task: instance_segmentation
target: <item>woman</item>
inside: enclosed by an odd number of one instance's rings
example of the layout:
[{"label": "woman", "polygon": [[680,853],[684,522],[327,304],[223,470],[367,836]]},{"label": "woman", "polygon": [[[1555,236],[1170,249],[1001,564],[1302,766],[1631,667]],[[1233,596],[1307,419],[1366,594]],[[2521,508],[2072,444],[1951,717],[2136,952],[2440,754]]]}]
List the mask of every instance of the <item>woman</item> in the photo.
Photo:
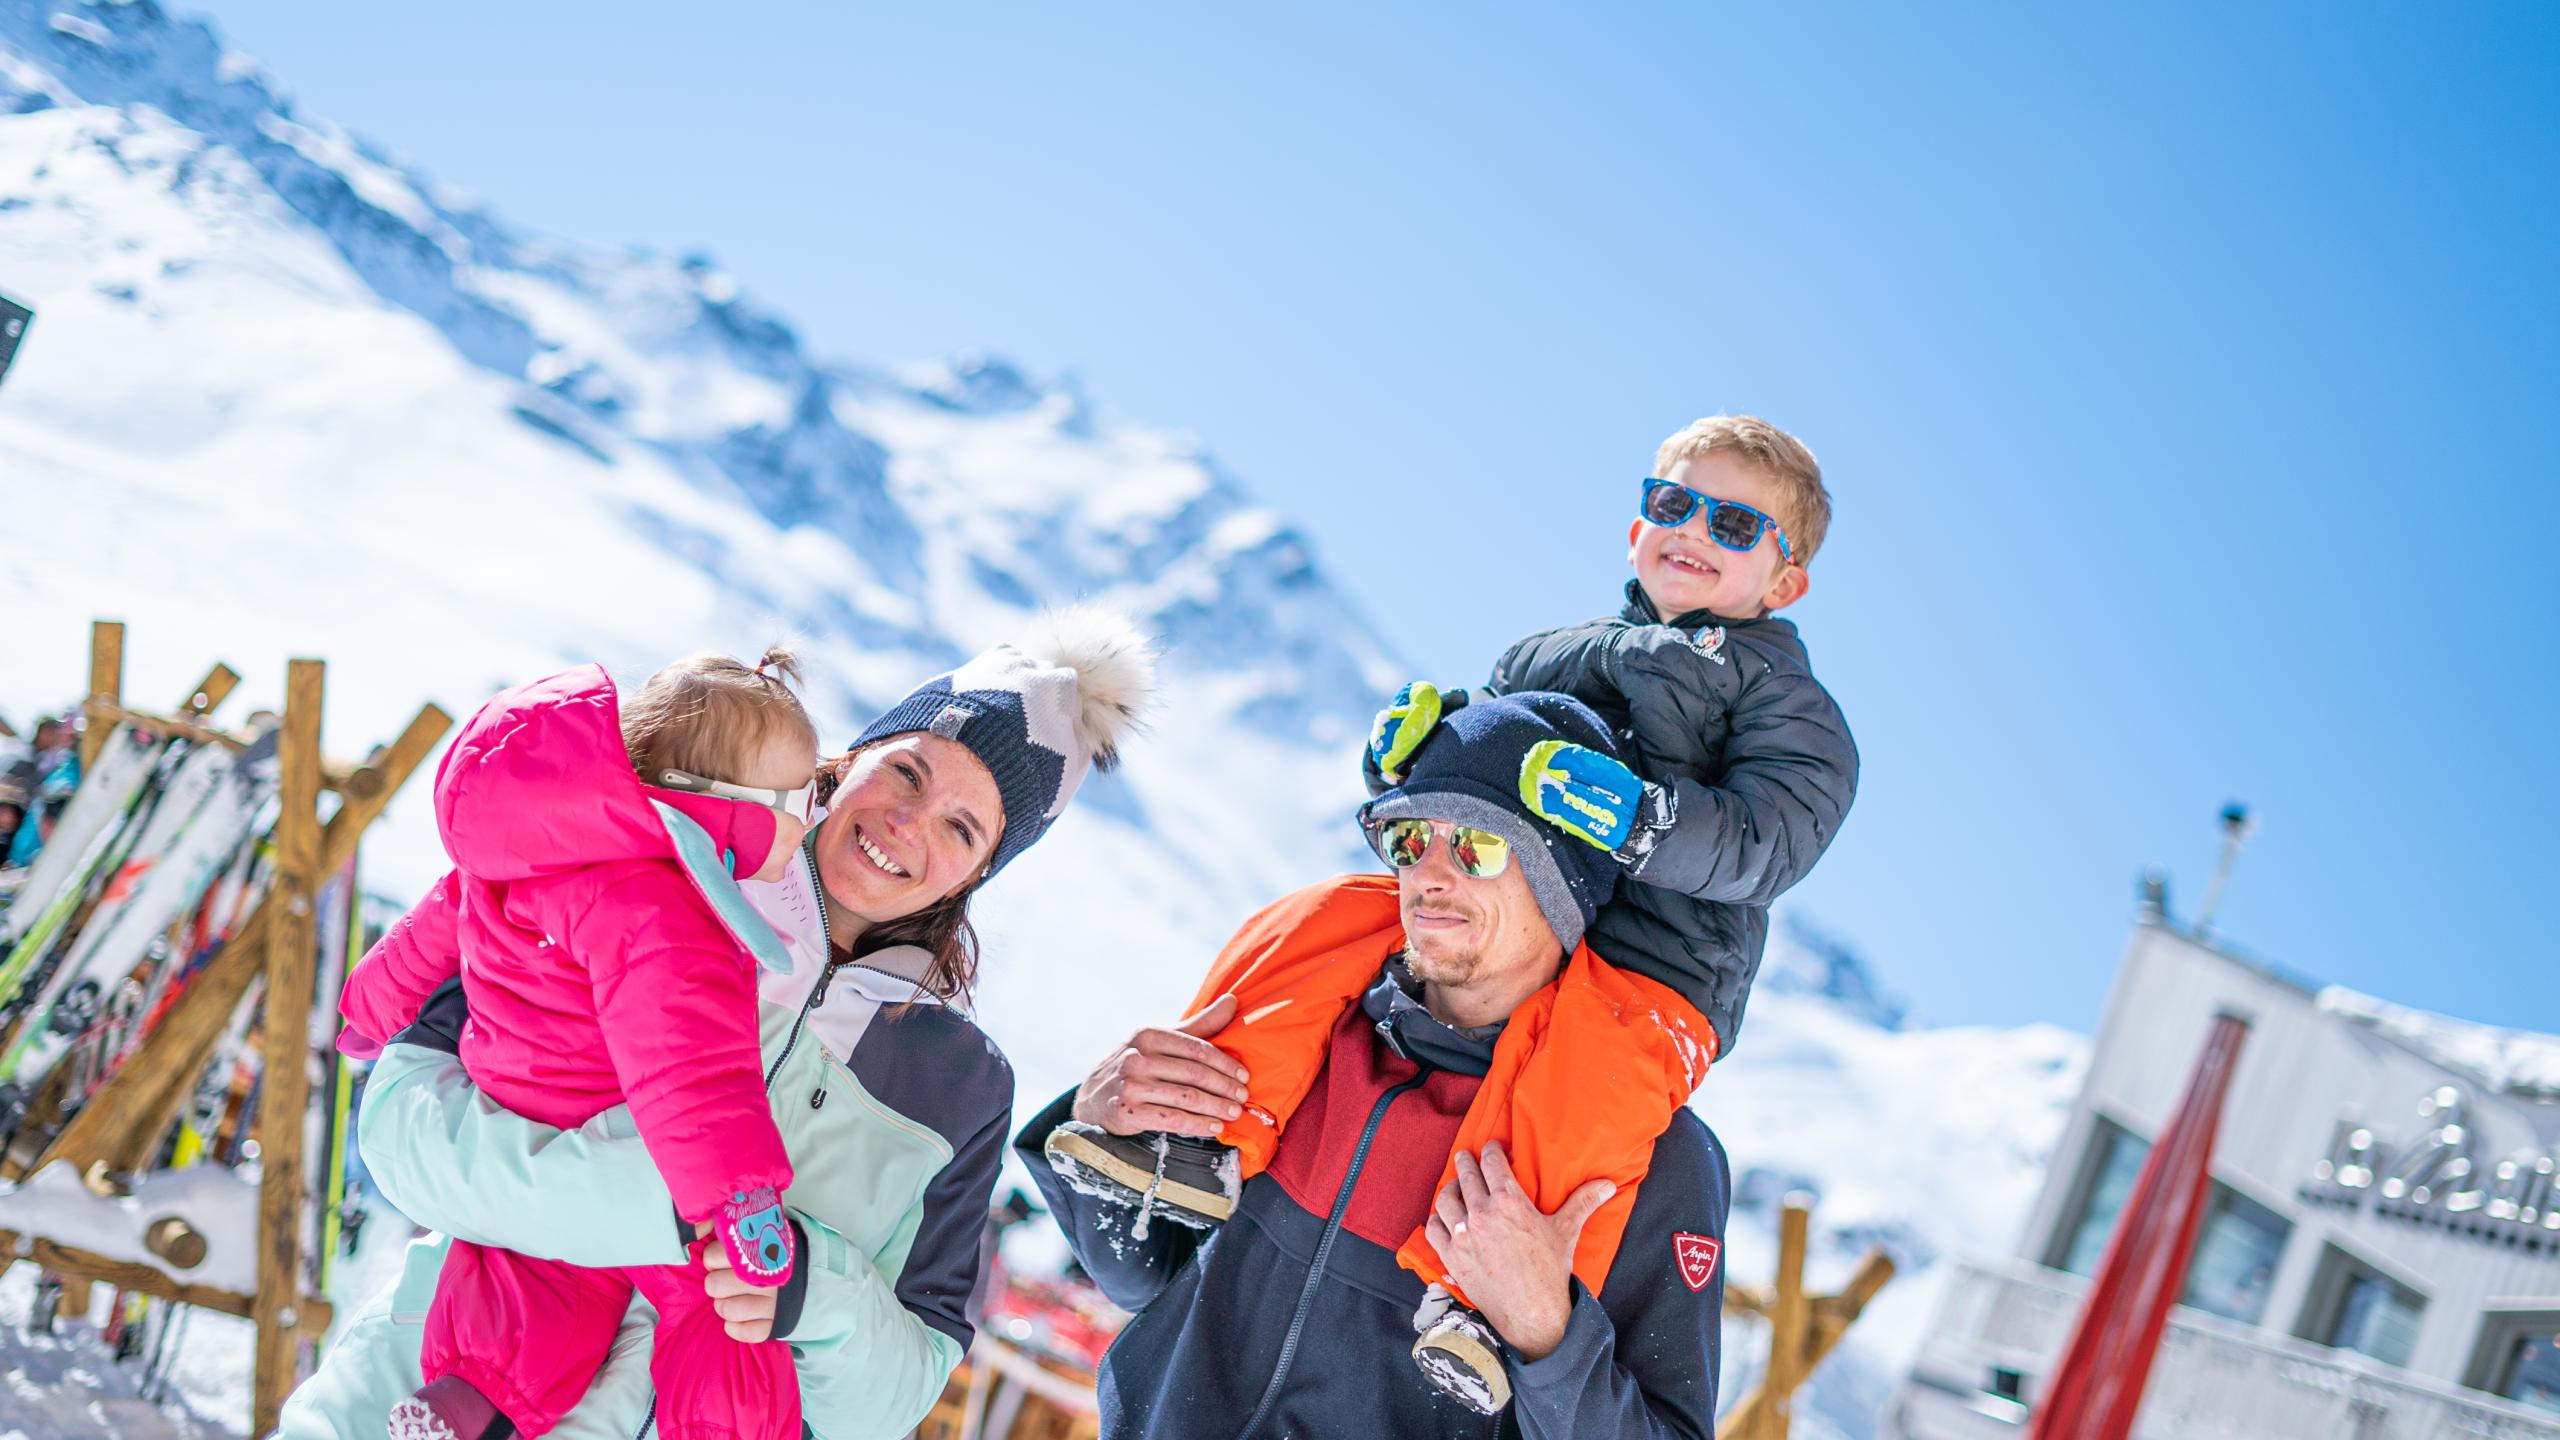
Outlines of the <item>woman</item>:
[{"label": "woman", "polygon": [[[715,1262],[705,1282],[735,1336],[791,1345],[807,1426],[823,1440],[904,1435],[929,1409],[972,1338],[963,1310],[978,1266],[977,1243],[1011,1119],[1012,1075],[1000,1052],[961,1012],[977,959],[966,907],[976,888],[1047,831],[1091,766],[1108,766],[1147,697],[1153,660],[1143,639],[1118,617],[1074,610],[1051,618],[1033,641],[994,649],[925,685],[867,727],[850,753],[820,767],[820,810],[798,864],[777,881],[734,883],[716,854],[683,856],[741,940],[778,963],[762,987],[768,1091],[798,1178],[785,1196],[802,1244],[795,1280],[778,1291],[750,1289]],[[459,991],[444,996],[377,1061],[358,1119],[359,1144],[378,1186],[402,1213],[441,1232],[413,1244],[398,1282],[347,1327],[282,1412],[285,1437],[381,1435],[391,1406],[419,1386],[423,1320],[449,1236],[588,1267],[680,1263],[690,1239],[623,1109],[564,1133],[500,1110],[475,1093],[454,1054]],[[603,1372],[553,1435],[578,1439],[652,1434],[647,1355],[650,1313],[636,1302]]]}]

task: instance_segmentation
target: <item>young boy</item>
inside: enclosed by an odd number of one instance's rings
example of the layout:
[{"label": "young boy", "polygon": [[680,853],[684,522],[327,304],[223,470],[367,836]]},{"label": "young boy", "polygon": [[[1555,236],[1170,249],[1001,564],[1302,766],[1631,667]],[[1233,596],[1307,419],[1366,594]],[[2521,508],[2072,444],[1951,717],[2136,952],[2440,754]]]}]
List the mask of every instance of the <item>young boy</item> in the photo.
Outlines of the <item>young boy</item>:
[{"label": "young boy", "polygon": [[[1562,691],[1584,702],[1617,734],[1631,767],[1589,746],[1558,744],[1531,751],[1519,794],[1537,817],[1610,855],[1628,881],[1594,918],[1585,941],[1605,966],[1650,981],[1607,1036],[1575,1036],[1581,1054],[1615,1047],[1655,1063],[1628,1073],[1676,1077],[1669,1087],[1630,1086],[1594,1115],[1592,1126],[1626,1142],[1636,1170],[1665,1117],[1732,1047],[1765,944],[1769,903],[1812,869],[1853,801],[1859,759],[1839,707],[1813,676],[1792,622],[1774,616],[1808,591],[1807,566],[1827,529],[1830,502],[1813,455],[1795,438],[1752,416],[1713,416],[1693,423],[1661,444],[1628,535],[1634,576],[1619,614],[1524,638],[1497,661],[1486,692]],[[1242,1180],[1264,1168],[1290,1115],[1288,1098],[1251,1083],[1244,1113],[1214,1143],[1174,1136],[1053,1136],[1051,1157],[1106,1192],[1137,1191],[1172,1218],[1203,1225],[1227,1218]],[[1375,978],[1294,953],[1232,951],[1218,960],[1192,1009],[1234,993],[1242,1018],[1213,1039],[1257,1076],[1289,1072],[1293,1011]],[[1395,787],[1443,717],[1468,698],[1417,681],[1380,713],[1363,761],[1373,793]],[[1431,1327],[1415,1350],[1427,1373],[1453,1393],[1500,1391],[1498,1352],[1476,1322],[1425,1307]],[[1542,1175],[1515,1161],[1530,1192],[1560,1198],[1592,1175]],[[1419,1236],[1399,1253],[1408,1268],[1437,1286],[1446,1272]],[[1614,1255],[1577,1256],[1576,1272],[1596,1291]],[[1254,1016],[1283,1017],[1260,1034]]]},{"label": "young boy", "polygon": [[[1858,752],[1837,704],[1813,675],[1795,624],[1776,615],[1809,591],[1808,565],[1827,532],[1831,506],[1815,457],[1797,438],[1753,416],[1705,417],[1663,441],[1628,534],[1633,578],[1619,614],[1522,639],[1496,663],[1488,691],[1563,690],[1591,705],[1626,740],[1641,795],[1597,802],[1607,819],[1584,837],[1610,851],[1630,881],[1594,922],[1592,947],[1614,964],[1659,981],[1693,1004],[1711,1024],[1719,1057],[1732,1051],[1765,946],[1769,904],[1808,873],[1836,834],[1856,794]],[[1404,732],[1431,712],[1425,686],[1415,686],[1383,715],[1368,764],[1390,767],[1422,737]],[[1574,785],[1541,787],[1557,813],[1580,813]]]}]

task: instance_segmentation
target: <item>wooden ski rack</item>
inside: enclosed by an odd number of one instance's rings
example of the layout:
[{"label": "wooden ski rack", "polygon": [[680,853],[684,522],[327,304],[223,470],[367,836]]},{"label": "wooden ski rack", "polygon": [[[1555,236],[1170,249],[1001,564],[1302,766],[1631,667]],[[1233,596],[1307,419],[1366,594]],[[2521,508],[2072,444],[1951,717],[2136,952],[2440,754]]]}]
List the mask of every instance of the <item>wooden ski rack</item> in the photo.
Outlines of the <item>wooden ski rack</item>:
[{"label": "wooden ski rack", "polygon": [[1783,1203],[1780,1220],[1779,1264],[1773,1285],[1763,1289],[1727,1283],[1724,1299],[1725,1315],[1762,1318],[1770,1324],[1770,1353],[1761,1383],[1727,1411],[1716,1429],[1718,1440],[1788,1440],[1796,1392],[1896,1271],[1895,1263],[1880,1249],[1870,1249],[1842,1293],[1826,1296],[1809,1295],[1803,1286],[1811,1208],[1805,1197],[1790,1194]]},{"label": "wooden ski rack", "polygon": [[[260,1164],[255,1290],[246,1295],[188,1283],[161,1267],[103,1256],[37,1235],[0,1231],[0,1271],[22,1258],[78,1283],[65,1287],[62,1314],[80,1314],[92,1281],[252,1320],[257,1330],[250,1434],[272,1433],[283,1401],[299,1377],[304,1348],[324,1335],[333,1316],[327,1299],[304,1293],[303,1217],[315,1199],[305,1191],[305,1123],[311,1102],[309,1036],[315,998],[318,895],[323,884],[353,860],[359,838],[451,727],[451,716],[425,704],[397,738],[360,764],[331,764],[320,753],[326,665],[317,659],[290,660],[278,747],[281,812],[273,833],[274,867],[268,889],[135,1049],[22,1173],[65,1161],[98,1194],[113,1194],[119,1177],[140,1171],[156,1158],[225,1029],[256,980],[266,979],[260,1049],[293,1062],[266,1065],[254,1124]],[[237,673],[217,663],[170,715],[135,710],[123,702],[123,624],[93,623],[90,685],[82,747],[84,770],[116,722],[236,747],[245,739],[213,724],[212,713],[239,683]],[[190,1250],[201,1258],[203,1241],[180,1225],[154,1227],[148,1248],[174,1268]],[[341,802],[324,826],[318,810],[323,788],[340,794]]]}]

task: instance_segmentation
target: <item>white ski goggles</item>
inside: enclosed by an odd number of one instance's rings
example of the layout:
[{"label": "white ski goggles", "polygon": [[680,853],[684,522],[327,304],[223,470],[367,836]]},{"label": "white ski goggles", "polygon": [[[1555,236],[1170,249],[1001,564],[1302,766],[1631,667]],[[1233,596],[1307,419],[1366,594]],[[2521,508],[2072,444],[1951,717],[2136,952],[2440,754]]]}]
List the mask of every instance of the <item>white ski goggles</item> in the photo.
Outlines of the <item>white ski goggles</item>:
[{"label": "white ski goggles", "polygon": [[805,820],[809,814],[815,797],[815,780],[789,790],[746,786],[718,780],[671,768],[655,772],[653,782],[665,788],[690,793],[705,794],[762,805]]}]

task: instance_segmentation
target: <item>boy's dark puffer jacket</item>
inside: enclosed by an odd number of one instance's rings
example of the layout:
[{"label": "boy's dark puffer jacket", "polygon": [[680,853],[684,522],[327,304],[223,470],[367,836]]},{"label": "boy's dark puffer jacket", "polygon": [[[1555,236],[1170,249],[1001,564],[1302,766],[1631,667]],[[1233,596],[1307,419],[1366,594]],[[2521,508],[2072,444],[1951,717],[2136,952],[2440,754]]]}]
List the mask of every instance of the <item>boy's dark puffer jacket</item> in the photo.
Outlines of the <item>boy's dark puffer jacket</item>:
[{"label": "boy's dark puffer jacket", "polygon": [[1809,872],[1836,834],[1854,799],[1860,759],[1837,703],[1814,677],[1795,625],[1780,617],[1732,621],[1699,610],[1664,620],[1632,580],[1620,614],[1531,636],[1515,644],[1496,664],[1487,692],[1564,691],[1587,703],[1627,741],[1632,768],[1671,793],[1677,822],[1636,866],[1591,927],[1589,942],[1607,961],[1668,984],[1697,1006],[1717,1031],[1720,1056],[1731,1054],[1765,946],[1770,903]]}]

